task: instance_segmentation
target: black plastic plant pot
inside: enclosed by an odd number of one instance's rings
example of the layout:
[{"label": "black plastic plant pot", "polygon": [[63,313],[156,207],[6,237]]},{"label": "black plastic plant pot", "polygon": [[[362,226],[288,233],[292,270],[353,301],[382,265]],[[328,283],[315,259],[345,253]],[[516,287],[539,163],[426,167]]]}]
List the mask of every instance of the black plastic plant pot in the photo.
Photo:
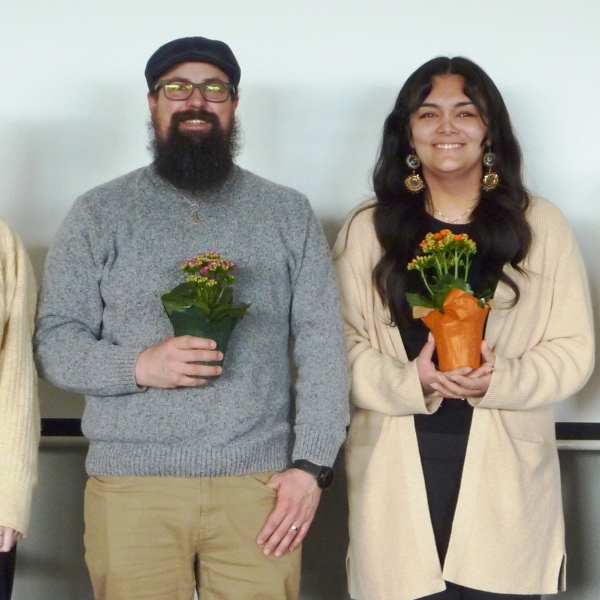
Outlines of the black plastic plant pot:
[{"label": "black plastic plant pot", "polygon": [[[214,340],[217,345],[216,349],[220,351],[225,355],[231,335],[239,319],[231,316],[226,316],[214,324],[208,318],[200,309],[195,306],[171,312],[169,316],[174,332],[175,336],[189,335]],[[214,366],[221,366],[224,362],[222,361],[204,362],[198,363]]]}]

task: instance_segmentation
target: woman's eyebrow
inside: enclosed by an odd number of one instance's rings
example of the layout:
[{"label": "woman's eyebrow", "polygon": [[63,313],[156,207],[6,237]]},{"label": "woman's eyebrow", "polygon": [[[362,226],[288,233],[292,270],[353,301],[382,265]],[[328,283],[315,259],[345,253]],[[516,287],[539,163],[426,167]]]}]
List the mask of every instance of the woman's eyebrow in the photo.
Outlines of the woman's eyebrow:
[{"label": "woman's eyebrow", "polygon": [[[467,101],[462,101],[455,104],[455,107],[459,107],[473,105],[475,103],[469,100]],[[439,105],[435,103],[429,102],[423,102],[419,107],[419,108],[426,107],[430,107],[439,108]]]}]

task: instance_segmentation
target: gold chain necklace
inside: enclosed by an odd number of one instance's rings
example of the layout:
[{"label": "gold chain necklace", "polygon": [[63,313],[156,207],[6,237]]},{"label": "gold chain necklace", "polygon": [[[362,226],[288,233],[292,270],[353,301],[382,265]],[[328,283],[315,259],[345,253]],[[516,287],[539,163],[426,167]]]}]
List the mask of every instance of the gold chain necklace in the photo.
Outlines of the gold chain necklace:
[{"label": "gold chain necklace", "polygon": [[440,211],[436,208],[431,199],[430,200],[431,205],[435,213],[441,217],[446,222],[450,224],[457,224],[460,220],[464,218],[478,205],[479,199],[476,200],[474,204],[456,219],[452,220],[446,216]]},{"label": "gold chain necklace", "polygon": [[190,208],[190,222],[195,225],[200,225],[204,223],[205,219],[200,214],[200,205],[197,201],[193,201],[188,198],[177,188],[169,181],[168,182],[169,184],[176,193],[187,202]]}]

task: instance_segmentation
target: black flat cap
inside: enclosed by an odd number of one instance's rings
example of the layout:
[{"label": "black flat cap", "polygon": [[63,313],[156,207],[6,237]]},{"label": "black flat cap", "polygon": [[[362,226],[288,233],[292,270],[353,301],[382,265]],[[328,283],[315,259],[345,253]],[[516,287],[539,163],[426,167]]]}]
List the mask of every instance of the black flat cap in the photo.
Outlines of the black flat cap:
[{"label": "black flat cap", "polygon": [[208,39],[198,36],[177,39],[167,43],[157,49],[147,62],[145,76],[150,92],[162,75],[173,66],[185,62],[203,62],[215,65],[227,74],[237,90],[241,75],[241,69],[233,53],[228,45],[221,41]]}]

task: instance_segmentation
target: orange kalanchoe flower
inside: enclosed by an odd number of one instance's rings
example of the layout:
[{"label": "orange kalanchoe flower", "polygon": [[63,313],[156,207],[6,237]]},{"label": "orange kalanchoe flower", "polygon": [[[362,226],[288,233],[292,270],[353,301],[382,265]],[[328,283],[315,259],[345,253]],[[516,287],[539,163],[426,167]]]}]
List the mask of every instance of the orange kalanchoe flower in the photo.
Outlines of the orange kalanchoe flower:
[{"label": "orange kalanchoe flower", "polygon": [[418,270],[431,297],[428,298],[414,294],[407,294],[411,306],[423,306],[442,309],[443,301],[450,290],[454,287],[473,294],[468,282],[468,278],[472,254],[476,253],[476,243],[466,234],[454,234],[448,229],[443,229],[436,233],[428,232],[420,244],[423,254],[412,260],[408,265],[408,270]]}]

